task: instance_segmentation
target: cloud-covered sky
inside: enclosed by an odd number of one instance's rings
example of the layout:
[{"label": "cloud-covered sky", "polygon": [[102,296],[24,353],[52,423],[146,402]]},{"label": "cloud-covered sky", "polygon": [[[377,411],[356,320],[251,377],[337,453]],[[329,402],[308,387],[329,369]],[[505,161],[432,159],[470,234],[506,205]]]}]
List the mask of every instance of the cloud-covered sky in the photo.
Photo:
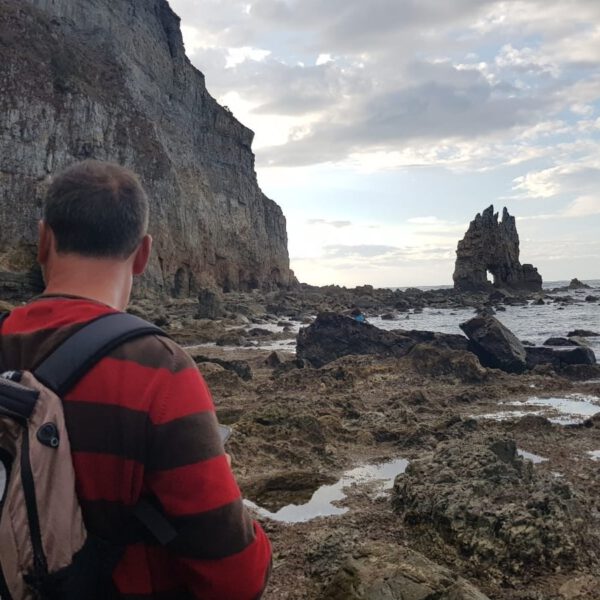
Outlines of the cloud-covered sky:
[{"label": "cloud-covered sky", "polygon": [[493,203],[498,210],[505,205],[516,217],[521,240],[521,260],[537,265],[545,280],[600,277],[600,2],[595,0],[169,0],[180,18],[188,57],[206,76],[208,91],[254,131],[259,185],[282,206],[287,218],[291,264],[301,281],[318,284],[430,285],[451,283],[456,246],[474,215]]}]

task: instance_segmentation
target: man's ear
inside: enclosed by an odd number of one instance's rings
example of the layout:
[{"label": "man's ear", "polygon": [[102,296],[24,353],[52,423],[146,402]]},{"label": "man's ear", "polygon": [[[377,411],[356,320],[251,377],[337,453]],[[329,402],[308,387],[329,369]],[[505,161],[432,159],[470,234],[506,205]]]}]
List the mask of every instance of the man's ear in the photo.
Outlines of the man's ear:
[{"label": "man's ear", "polygon": [[150,257],[152,246],[152,237],[148,234],[146,234],[135,252],[133,263],[133,275],[141,275],[146,268]]},{"label": "man's ear", "polygon": [[48,261],[49,256],[54,243],[54,234],[45,221],[41,220],[38,223],[38,242],[37,261],[43,267]]}]

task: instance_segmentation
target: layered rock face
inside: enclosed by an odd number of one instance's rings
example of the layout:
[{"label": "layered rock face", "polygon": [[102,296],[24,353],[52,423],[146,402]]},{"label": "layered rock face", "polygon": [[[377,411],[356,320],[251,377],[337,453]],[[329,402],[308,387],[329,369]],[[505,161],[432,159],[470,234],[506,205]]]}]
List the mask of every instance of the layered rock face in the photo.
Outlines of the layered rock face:
[{"label": "layered rock face", "polygon": [[34,264],[36,225],[41,213],[41,199],[51,176],[73,162],[88,158],[111,160],[127,166],[139,174],[151,200],[151,231],[155,242],[153,259],[137,290],[137,294],[187,296],[206,286],[216,285],[226,290],[285,287],[294,279],[289,267],[285,219],[279,206],[262,194],[257,183],[251,146],[253,134],[207,93],[203,75],[186,59],[178,19],[164,0],[0,0],[0,272],[27,272]]},{"label": "layered rock face", "polygon": [[492,286],[487,279],[487,270],[494,276],[494,286],[515,290],[538,291],[542,289],[542,279],[536,268],[529,264],[521,264],[519,260],[519,239],[514,218],[504,207],[502,221],[498,222],[498,213],[494,213],[494,207],[490,206],[472,221],[464,237],[458,244],[457,255],[453,277],[455,289],[462,291],[473,291],[484,290]]}]

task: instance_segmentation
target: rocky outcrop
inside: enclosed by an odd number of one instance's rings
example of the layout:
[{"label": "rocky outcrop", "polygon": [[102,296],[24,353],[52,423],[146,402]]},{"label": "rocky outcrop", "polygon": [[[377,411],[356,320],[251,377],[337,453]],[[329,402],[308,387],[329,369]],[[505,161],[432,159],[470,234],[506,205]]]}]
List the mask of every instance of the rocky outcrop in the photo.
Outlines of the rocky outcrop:
[{"label": "rocky outcrop", "polygon": [[218,286],[224,290],[285,287],[294,279],[289,267],[285,219],[279,206],[262,194],[257,183],[251,146],[253,133],[208,94],[203,76],[186,58],[178,20],[165,0],[0,0],[0,271],[27,274],[34,263],[36,223],[40,216],[41,200],[51,175],[77,160],[88,158],[111,160],[130,167],[140,175],[151,201],[151,232],[155,241],[154,255],[146,276],[139,283],[137,294],[161,294],[182,297],[195,295],[202,287]]},{"label": "rocky outcrop", "polygon": [[431,561],[421,554],[404,547],[381,544],[372,544],[360,548],[360,552],[356,552],[357,557],[348,559],[341,567],[321,595],[322,600],[433,600],[489,600],[489,598],[465,580],[448,569]]},{"label": "rocky outcrop", "polygon": [[[297,340],[297,358],[308,360],[313,366],[320,367],[340,357],[350,355],[376,355],[386,357],[400,357],[405,355],[418,343],[428,347],[461,352],[468,350],[468,340],[461,335],[414,330],[408,331],[399,329],[390,331],[383,330],[364,322],[358,322],[350,317],[333,313],[321,313],[310,326],[300,330]],[[439,356],[433,361],[437,363],[447,361],[449,365],[453,361],[445,355],[443,359]],[[454,366],[450,371],[455,371]]]},{"label": "rocky outcrop", "polygon": [[526,291],[540,291],[542,287],[542,279],[537,270],[530,264],[521,265],[519,261],[519,240],[514,217],[510,215],[505,207],[503,211],[502,221],[498,222],[498,213],[495,213],[492,205],[472,220],[463,239],[458,243],[457,256],[453,277],[455,289],[462,291],[474,291],[490,289],[492,285],[487,278],[487,271],[493,276],[493,286],[501,288]]},{"label": "rocky outcrop", "polygon": [[554,347],[542,346],[540,347],[526,347],[526,363],[528,369],[532,369],[539,365],[543,365],[548,364],[558,370],[569,365],[596,365],[596,359],[595,354],[591,348],[583,346],[569,347]]},{"label": "rocky outcrop", "polygon": [[453,440],[439,444],[434,453],[411,462],[403,475],[397,477],[394,488],[394,507],[408,525],[415,528],[420,537],[437,536],[441,543],[452,547],[480,573],[487,572],[505,581],[516,575],[527,579],[542,571],[570,572],[580,566],[594,564],[600,550],[600,537],[598,533],[598,516],[592,501],[578,492],[565,480],[536,470],[532,463],[518,456],[514,439],[487,439]]},{"label": "rocky outcrop", "polygon": [[518,338],[496,318],[488,315],[476,317],[459,325],[471,342],[473,350],[477,355],[482,364],[487,367],[498,368],[511,373],[522,373],[526,367],[526,351],[524,346]]},{"label": "rocky outcrop", "polygon": [[370,354],[400,357],[405,355],[416,343],[409,337],[393,332],[383,330],[367,323],[358,322],[352,318],[334,313],[321,313],[313,324],[306,328],[302,328],[298,334],[296,351],[298,359],[307,359],[313,366],[320,367],[338,358],[348,355],[361,355]]}]

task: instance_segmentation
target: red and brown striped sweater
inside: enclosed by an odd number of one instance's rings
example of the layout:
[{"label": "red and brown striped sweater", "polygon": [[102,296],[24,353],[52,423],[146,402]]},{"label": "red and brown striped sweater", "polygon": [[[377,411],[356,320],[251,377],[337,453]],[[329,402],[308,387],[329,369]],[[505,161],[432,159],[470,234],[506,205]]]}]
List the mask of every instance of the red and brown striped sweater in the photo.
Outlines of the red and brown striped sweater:
[{"label": "red and brown striped sweater", "polygon": [[[92,368],[64,398],[65,419],[70,439],[78,493],[86,526],[93,533],[127,547],[112,577],[121,596],[126,599],[155,599],[251,600],[261,596],[271,559],[270,543],[260,526],[249,518],[243,506],[239,489],[224,454],[210,392],[191,358],[173,340],[150,335],[124,344]],[[62,341],[88,321],[114,310],[104,304],[81,298],[43,296],[13,311],[3,324],[0,351],[1,370],[32,369]],[[129,512],[143,494],[155,497],[179,534],[167,548],[148,542],[142,542]]]}]

